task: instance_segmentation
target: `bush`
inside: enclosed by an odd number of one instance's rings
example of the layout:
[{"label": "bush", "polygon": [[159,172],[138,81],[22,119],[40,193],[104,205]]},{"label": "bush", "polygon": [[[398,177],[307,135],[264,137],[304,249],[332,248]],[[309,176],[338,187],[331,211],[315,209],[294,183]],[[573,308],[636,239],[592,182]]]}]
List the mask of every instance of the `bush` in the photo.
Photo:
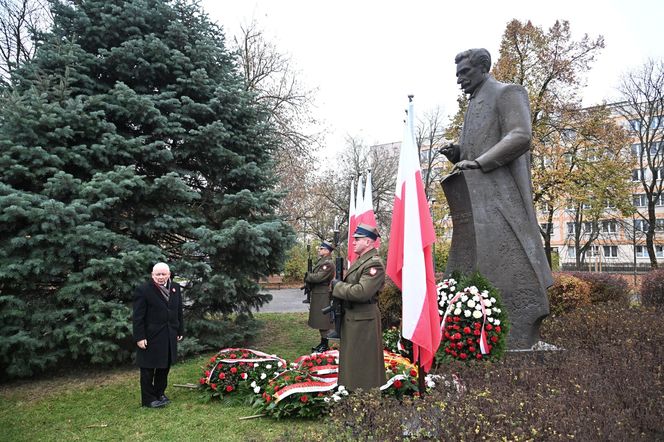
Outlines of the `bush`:
[{"label": "bush", "polygon": [[381,314],[381,319],[382,329],[386,330],[392,327],[399,327],[401,322],[402,308],[401,290],[396,285],[390,278],[386,278],[384,287],[379,293],[379,306]]},{"label": "bush", "polygon": [[445,374],[454,373],[464,385],[458,396],[439,388],[421,398],[405,398],[401,401],[380,396],[375,392],[352,395],[333,409],[328,435],[337,435],[330,440],[555,440],[662,440],[662,420],[664,416],[660,393],[664,388],[661,367],[664,362],[664,349],[660,344],[664,339],[663,316],[660,309],[632,308],[611,303],[602,303],[544,320],[541,337],[565,351],[507,353],[505,358],[490,364],[471,365],[458,363],[441,367]]},{"label": "bush", "polygon": [[592,303],[605,302],[615,302],[626,303],[628,299],[629,286],[626,280],[619,276],[605,273],[589,272],[572,272],[568,274],[587,282],[590,286],[590,297]]},{"label": "bush", "polygon": [[[311,256],[312,262],[316,262],[316,250],[310,250],[309,255],[307,254],[306,245],[297,242],[290,250],[287,255],[287,261],[285,262],[284,273],[284,282],[290,283],[297,282],[299,283],[303,281],[304,274],[307,270],[307,262],[308,256]],[[312,245],[311,249],[316,249]]]},{"label": "bush", "polygon": [[641,299],[644,306],[651,306],[661,308],[664,303],[664,269],[649,272],[643,277],[641,285]]},{"label": "bush", "polygon": [[587,306],[591,304],[590,291],[590,284],[576,277],[565,274],[554,274],[554,284],[548,291],[550,309],[553,314],[558,314],[572,310],[581,307]]}]

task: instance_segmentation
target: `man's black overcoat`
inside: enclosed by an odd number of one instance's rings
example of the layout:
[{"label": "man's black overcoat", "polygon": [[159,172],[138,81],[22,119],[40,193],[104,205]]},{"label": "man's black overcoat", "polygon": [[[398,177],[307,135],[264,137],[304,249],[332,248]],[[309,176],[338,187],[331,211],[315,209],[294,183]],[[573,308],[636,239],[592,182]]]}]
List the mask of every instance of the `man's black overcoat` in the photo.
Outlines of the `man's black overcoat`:
[{"label": "man's black overcoat", "polygon": [[182,299],[179,285],[171,282],[169,292],[169,299],[168,303],[153,280],[138,287],[135,291],[133,301],[133,333],[134,343],[147,338],[147,348],[144,350],[137,348],[136,364],[144,368],[166,368],[175,362],[177,357],[177,336],[184,336],[184,329]]}]

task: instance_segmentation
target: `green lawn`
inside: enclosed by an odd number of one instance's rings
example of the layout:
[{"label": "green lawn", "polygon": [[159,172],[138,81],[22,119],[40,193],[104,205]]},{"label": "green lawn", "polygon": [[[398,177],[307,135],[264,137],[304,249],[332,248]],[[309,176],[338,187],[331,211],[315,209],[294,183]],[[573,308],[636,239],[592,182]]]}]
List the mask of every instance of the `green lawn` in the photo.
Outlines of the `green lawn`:
[{"label": "green lawn", "polygon": [[[0,441],[15,441],[125,440],[140,441],[158,441],[221,440],[225,441],[274,440],[287,431],[294,432],[304,439],[316,429],[316,421],[298,420],[277,421],[269,418],[239,420],[240,417],[254,415],[255,411],[247,406],[226,404],[216,401],[205,403],[201,401],[198,390],[172,387],[174,383],[196,383],[206,362],[213,353],[180,362],[172,368],[167,392],[172,402],[168,407],[156,410],[141,408],[137,368],[130,367],[105,371],[97,369],[88,375],[83,372],[40,380],[22,381],[0,386]],[[269,353],[274,353],[291,361],[297,356],[309,353],[311,346],[318,343],[318,332],[306,326],[306,313],[278,314],[263,313],[255,316],[266,324],[253,348]]]}]

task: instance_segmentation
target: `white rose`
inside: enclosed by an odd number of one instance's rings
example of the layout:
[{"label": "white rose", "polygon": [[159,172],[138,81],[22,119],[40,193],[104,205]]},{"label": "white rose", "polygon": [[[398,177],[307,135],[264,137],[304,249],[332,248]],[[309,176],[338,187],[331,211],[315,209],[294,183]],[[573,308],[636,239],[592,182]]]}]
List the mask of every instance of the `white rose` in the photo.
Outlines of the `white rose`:
[{"label": "white rose", "polygon": [[491,301],[487,299],[488,300],[484,300],[483,302],[486,307],[490,307],[492,304],[492,302]]},{"label": "white rose", "polygon": [[438,311],[439,315],[439,316],[443,316],[444,315],[444,311],[439,309]]},{"label": "white rose", "polygon": [[471,286],[469,291],[470,291],[471,294],[476,295],[479,293],[479,292],[476,286]]},{"label": "white rose", "polygon": [[347,390],[345,390],[341,392],[342,395],[347,396],[349,394]]},{"label": "white rose", "polygon": [[460,315],[462,311],[460,308],[457,308],[455,309],[453,314],[456,316],[456,315]]},{"label": "white rose", "polygon": [[462,307],[462,303],[461,302],[457,302],[456,304],[456,308],[460,308]]},{"label": "white rose", "polygon": [[461,299],[462,302],[466,302],[468,300],[468,296],[466,295],[462,295],[460,299]]},{"label": "white rose", "polygon": [[492,309],[494,313],[501,313],[501,309],[498,308],[494,308]]},{"label": "white rose", "polygon": [[339,385],[338,387],[338,391],[340,391],[340,392],[345,390],[345,387],[343,385]]},{"label": "white rose", "polygon": [[331,398],[329,397],[325,397],[324,400],[326,403],[330,402]]},{"label": "white rose", "polygon": [[450,289],[451,292],[454,292],[456,288],[455,286],[451,286]]},{"label": "white rose", "polygon": [[477,302],[481,301],[480,300],[480,297],[478,295],[474,295],[472,299]]},{"label": "white rose", "polygon": [[273,365],[270,364],[266,365],[267,370],[268,369],[271,369],[273,367],[271,366]]},{"label": "white rose", "polygon": [[442,301],[438,301],[440,302],[438,303],[440,307],[444,307],[446,303],[446,301],[444,300],[440,300]]},{"label": "white rose", "polygon": [[278,363],[277,361],[277,367],[281,367],[282,365],[283,364],[279,361]]},{"label": "white rose", "polygon": [[260,388],[259,386],[255,386],[253,390],[256,394],[260,392]]},{"label": "white rose", "polygon": [[494,325],[500,325],[500,320],[496,319],[494,322]]},{"label": "white rose", "polygon": [[264,373],[261,373],[260,378],[262,380],[266,378],[268,376]]},{"label": "white rose", "polygon": [[335,395],[334,397],[333,395],[333,398],[335,402],[340,400],[340,397]]},{"label": "white rose", "polygon": [[474,317],[472,318],[478,319],[482,317],[482,313],[478,310],[474,310],[472,316]]},{"label": "white rose", "polygon": [[476,304],[474,300],[469,300],[467,303],[467,304],[469,308],[473,308],[477,305]]},{"label": "white rose", "polygon": [[470,317],[471,313],[471,311],[469,310],[465,310],[464,312],[464,316],[466,317]]},{"label": "white rose", "polygon": [[492,314],[492,313],[491,309],[487,309],[486,311],[486,315],[489,316]]},{"label": "white rose", "polygon": [[253,388],[255,388],[257,385],[255,381],[251,381],[253,382],[249,385]]},{"label": "white rose", "polygon": [[494,322],[494,318],[490,317],[488,317],[487,320],[489,323],[493,323]]},{"label": "white rose", "polygon": [[477,310],[481,311],[482,307],[481,308],[481,304],[477,303],[479,304],[475,305],[475,310]]},{"label": "white rose", "polygon": [[435,383],[432,381],[428,381],[427,383],[427,387],[429,388],[433,388],[435,387]]},{"label": "white rose", "polygon": [[496,299],[493,297],[490,298],[490,299],[492,303],[496,303]]},{"label": "white rose", "polygon": [[444,289],[446,289],[450,286],[447,283],[443,282],[441,286]]}]

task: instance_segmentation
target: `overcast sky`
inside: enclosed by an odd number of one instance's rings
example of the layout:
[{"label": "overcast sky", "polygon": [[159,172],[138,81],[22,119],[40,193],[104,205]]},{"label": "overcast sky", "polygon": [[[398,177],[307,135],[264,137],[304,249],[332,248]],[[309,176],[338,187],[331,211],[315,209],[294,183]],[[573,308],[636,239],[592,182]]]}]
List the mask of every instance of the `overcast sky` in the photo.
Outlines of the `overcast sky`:
[{"label": "overcast sky", "polygon": [[514,18],[548,29],[558,19],[569,21],[576,40],[586,33],[592,38],[604,35],[606,46],[593,65],[584,94],[584,105],[596,104],[616,96],[615,89],[623,72],[642,64],[647,57],[664,58],[664,0],[556,0],[552,2],[505,0],[499,2],[441,1],[344,0],[324,1],[302,0],[203,0],[202,5],[213,21],[222,26],[228,39],[237,34],[240,26],[255,21],[279,50],[289,55],[307,88],[316,88],[316,113],[328,133],[326,151],[333,152],[341,149],[347,134],[371,144],[400,141],[408,93],[414,95],[416,116],[439,105],[445,114],[455,114],[458,89],[455,78],[454,55],[471,47],[487,47],[495,61],[506,24]]}]

